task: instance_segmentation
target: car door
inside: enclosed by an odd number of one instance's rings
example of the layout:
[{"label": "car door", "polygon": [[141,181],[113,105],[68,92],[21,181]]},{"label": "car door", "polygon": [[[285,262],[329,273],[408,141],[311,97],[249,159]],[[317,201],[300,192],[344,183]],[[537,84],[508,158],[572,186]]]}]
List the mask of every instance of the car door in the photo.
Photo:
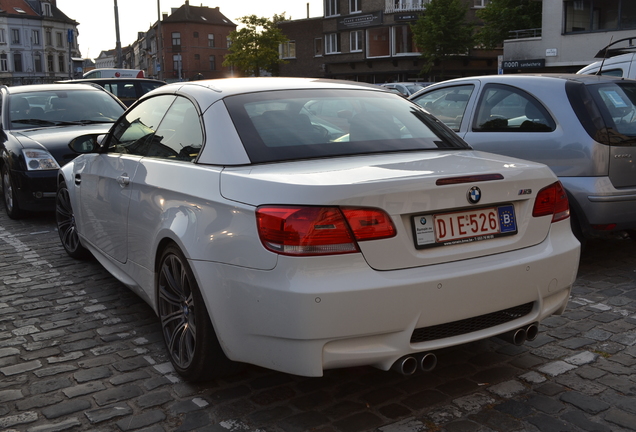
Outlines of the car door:
[{"label": "car door", "polygon": [[435,116],[462,137],[464,135],[470,115],[475,99],[480,87],[479,81],[464,81],[460,84],[445,86],[437,86],[429,91],[421,92],[415,98],[410,99]]},{"label": "car door", "polygon": [[107,255],[124,264],[128,257],[128,245],[127,218],[134,178],[137,173],[140,161],[147,153],[156,129],[175,97],[171,95],[161,95],[150,99],[128,112],[117,121],[106,138],[107,151],[87,159],[85,166],[75,174],[75,182],[80,185],[80,214],[83,236],[97,248]]}]

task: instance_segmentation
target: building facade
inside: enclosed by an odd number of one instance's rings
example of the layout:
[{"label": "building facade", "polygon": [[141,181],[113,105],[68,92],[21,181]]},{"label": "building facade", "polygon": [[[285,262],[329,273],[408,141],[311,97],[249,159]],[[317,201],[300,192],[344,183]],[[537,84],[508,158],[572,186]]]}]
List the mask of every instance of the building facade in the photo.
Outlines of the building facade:
[{"label": "building facade", "polygon": [[504,41],[503,66],[504,73],[528,72],[575,72],[581,68],[600,59],[593,57],[612,41],[636,36],[636,0],[543,0],[542,28],[520,33],[521,37]]},{"label": "building facade", "polygon": [[77,40],[77,22],[69,18],[57,8],[56,0],[0,0],[0,83],[10,85],[49,82],[81,76],[81,62]]},{"label": "building facade", "polygon": [[[443,70],[437,63],[430,72],[422,74],[423,64],[410,27],[425,11],[430,0],[324,0],[324,16],[317,18],[280,22],[279,26],[290,41],[289,46],[281,47],[281,56],[286,62],[280,66],[279,74],[286,76],[304,76],[334,78],[375,83],[410,81],[430,81],[472,75],[497,73],[497,59],[501,52],[497,50],[472,49],[465,55],[447,60]],[[464,0],[469,6],[466,22],[476,22],[475,12],[486,5],[487,0]]]}]

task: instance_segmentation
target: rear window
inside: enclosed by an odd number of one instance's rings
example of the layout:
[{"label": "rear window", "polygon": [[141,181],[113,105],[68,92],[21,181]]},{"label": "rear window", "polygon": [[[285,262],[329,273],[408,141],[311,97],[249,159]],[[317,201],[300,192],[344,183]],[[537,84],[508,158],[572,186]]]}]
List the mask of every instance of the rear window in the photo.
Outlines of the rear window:
[{"label": "rear window", "polygon": [[429,114],[402,98],[389,93],[363,90],[295,90],[254,93],[228,97],[224,101],[250,159],[254,163],[299,159],[385,152],[427,150],[444,148],[449,149],[465,149],[470,147],[449,129]]},{"label": "rear window", "polygon": [[588,88],[600,111],[607,129],[609,142],[613,144],[627,145],[636,143],[636,83],[620,81],[620,82],[602,84],[589,86]]}]

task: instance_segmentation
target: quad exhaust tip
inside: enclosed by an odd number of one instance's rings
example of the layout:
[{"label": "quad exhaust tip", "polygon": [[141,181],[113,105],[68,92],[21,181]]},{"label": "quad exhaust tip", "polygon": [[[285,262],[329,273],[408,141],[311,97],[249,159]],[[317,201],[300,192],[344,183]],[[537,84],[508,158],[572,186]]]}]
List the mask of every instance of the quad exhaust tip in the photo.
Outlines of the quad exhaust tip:
[{"label": "quad exhaust tip", "polygon": [[435,354],[431,353],[419,353],[417,354],[404,356],[399,359],[392,365],[391,369],[405,376],[413,375],[418,369],[427,372],[431,371],[437,366],[437,358]]}]

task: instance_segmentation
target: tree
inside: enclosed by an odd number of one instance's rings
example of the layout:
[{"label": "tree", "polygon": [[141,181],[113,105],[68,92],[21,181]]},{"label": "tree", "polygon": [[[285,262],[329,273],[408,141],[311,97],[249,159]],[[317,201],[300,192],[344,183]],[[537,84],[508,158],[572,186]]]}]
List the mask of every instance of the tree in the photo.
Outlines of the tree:
[{"label": "tree", "polygon": [[260,76],[262,70],[270,72],[274,71],[279,63],[284,62],[279,57],[279,45],[288,42],[287,38],[277,26],[278,21],[286,20],[285,13],[281,15],[276,15],[271,19],[250,15],[237,19],[245,27],[230,33],[231,46],[229,48],[230,53],[225,58],[223,65],[236,67],[243,74],[249,76]]},{"label": "tree", "polygon": [[432,0],[426,6],[425,12],[416,23],[411,26],[416,44],[420,51],[425,61],[423,72],[429,72],[438,60],[442,66],[442,76],[444,72],[444,61],[450,57],[465,54],[474,46],[473,26],[466,21],[468,6],[460,0]]},{"label": "tree", "polygon": [[484,25],[477,35],[477,41],[487,48],[492,48],[502,46],[504,40],[510,38],[510,31],[517,30],[540,28],[542,24],[542,2],[534,0],[490,0],[486,7],[477,12],[477,17],[483,21]]}]

